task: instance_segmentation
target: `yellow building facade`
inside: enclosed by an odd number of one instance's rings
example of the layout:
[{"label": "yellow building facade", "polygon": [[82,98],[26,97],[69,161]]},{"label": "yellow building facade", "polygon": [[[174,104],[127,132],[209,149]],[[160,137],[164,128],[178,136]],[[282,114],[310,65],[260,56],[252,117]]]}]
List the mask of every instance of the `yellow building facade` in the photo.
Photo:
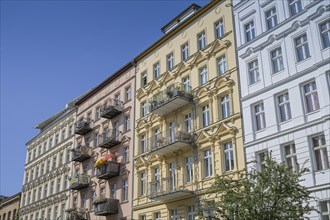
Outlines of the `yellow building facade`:
[{"label": "yellow building facade", "polygon": [[223,1],[215,0],[202,7],[193,4],[179,15],[163,28],[164,36],[143,52],[135,59],[136,65],[136,109],[134,161],[133,219],[197,219],[196,212],[204,201],[211,198],[208,191],[215,180],[216,175],[230,175],[245,168],[241,123],[238,74],[236,64],[234,33],[231,5],[229,0]]}]

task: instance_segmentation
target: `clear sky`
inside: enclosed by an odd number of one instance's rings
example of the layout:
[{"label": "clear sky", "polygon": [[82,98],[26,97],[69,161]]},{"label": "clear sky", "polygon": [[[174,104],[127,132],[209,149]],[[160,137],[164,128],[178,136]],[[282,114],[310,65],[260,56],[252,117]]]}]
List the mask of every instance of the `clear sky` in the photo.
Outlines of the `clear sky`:
[{"label": "clear sky", "polygon": [[0,54],[1,86],[1,137],[0,160],[0,194],[8,196],[21,191],[26,153],[26,143],[39,132],[32,127],[64,108],[65,104],[97,85],[145,49],[162,36],[161,28],[192,3],[202,6],[209,2],[208,0],[201,1],[173,0],[154,1],[98,0],[60,0],[56,1],[46,0],[0,0],[1,6],[1,50]]}]

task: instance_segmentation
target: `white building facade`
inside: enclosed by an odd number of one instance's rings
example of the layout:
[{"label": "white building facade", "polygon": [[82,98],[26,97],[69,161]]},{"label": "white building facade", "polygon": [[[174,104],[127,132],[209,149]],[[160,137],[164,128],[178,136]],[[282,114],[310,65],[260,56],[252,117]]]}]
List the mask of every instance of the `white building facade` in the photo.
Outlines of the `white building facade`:
[{"label": "white building facade", "polygon": [[40,123],[35,128],[40,129],[40,133],[27,143],[27,155],[25,167],[20,209],[20,220],[54,219],[59,220],[64,220],[66,216],[65,210],[69,208],[69,195],[70,191],[68,178],[70,173],[71,154],[74,138],[74,127],[76,111],[74,107],[74,103],[70,103],[66,108],[57,113]]},{"label": "white building facade", "polygon": [[256,164],[251,161],[257,160],[259,168],[266,153],[270,153],[279,161],[285,161],[293,170],[303,166],[309,168],[309,172],[305,174],[303,184],[307,186],[319,200],[312,204],[319,209],[321,213],[313,212],[308,218],[313,219],[330,219],[330,211],[330,100],[330,8],[329,1],[313,0],[285,0],[281,1],[261,0],[253,1],[233,1],[240,80],[244,135],[244,142],[246,157],[247,169],[251,169]]}]

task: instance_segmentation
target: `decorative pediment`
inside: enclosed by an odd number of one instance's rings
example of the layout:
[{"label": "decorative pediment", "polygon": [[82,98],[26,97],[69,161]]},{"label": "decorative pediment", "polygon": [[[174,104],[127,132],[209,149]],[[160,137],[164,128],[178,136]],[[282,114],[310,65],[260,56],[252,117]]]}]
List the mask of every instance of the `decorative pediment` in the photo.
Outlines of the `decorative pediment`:
[{"label": "decorative pediment", "polygon": [[145,163],[144,159],[141,157],[137,157],[135,160],[134,166],[137,167],[143,166]]},{"label": "decorative pediment", "polygon": [[226,82],[227,82],[226,78],[222,77],[220,78],[218,78],[214,83],[214,87],[218,89],[222,88],[226,86]]},{"label": "decorative pediment", "polygon": [[207,95],[208,91],[209,92],[206,88],[207,87],[203,87],[199,88],[196,92],[196,96],[195,97],[201,98],[202,97],[206,95]]},{"label": "decorative pediment", "polygon": [[136,93],[136,97],[137,99],[141,99],[142,97],[146,96],[146,92],[143,88],[139,88]]},{"label": "decorative pediment", "polygon": [[131,138],[129,136],[125,135],[123,135],[122,139],[122,143],[127,142],[129,142]]},{"label": "decorative pediment", "polygon": [[211,136],[211,135],[204,131],[201,131],[197,137],[196,142],[198,143],[206,141],[208,141]]},{"label": "decorative pediment", "polygon": [[152,81],[151,82],[149,86],[148,85],[148,89],[147,93],[151,93],[158,89],[159,89],[159,83],[154,80]]},{"label": "decorative pediment", "polygon": [[173,78],[169,71],[166,71],[163,75],[163,76],[160,80],[160,85],[167,85],[165,84]]},{"label": "decorative pediment", "polygon": [[193,58],[191,62],[192,64],[196,64],[204,60],[206,56],[206,53],[201,51],[198,51]]},{"label": "decorative pediment", "polygon": [[121,166],[120,172],[120,176],[128,176],[130,172],[126,167],[127,166]]},{"label": "decorative pediment", "polygon": [[182,72],[183,72],[190,67],[189,66],[186,62],[181,62],[178,66],[176,70],[176,74]]}]

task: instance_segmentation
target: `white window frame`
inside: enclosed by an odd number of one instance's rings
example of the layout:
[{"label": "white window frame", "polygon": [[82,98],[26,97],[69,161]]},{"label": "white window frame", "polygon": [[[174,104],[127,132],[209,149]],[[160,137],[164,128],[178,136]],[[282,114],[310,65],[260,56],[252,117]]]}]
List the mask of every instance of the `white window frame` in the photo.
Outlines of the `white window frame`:
[{"label": "white window frame", "polygon": [[202,120],[203,127],[206,127],[210,125],[211,123],[210,114],[210,110],[209,105],[206,105],[202,107],[202,118],[203,122]]},{"label": "white window frame", "polygon": [[125,89],[125,101],[127,102],[131,100],[131,86],[127,86]]},{"label": "white window frame", "polygon": [[139,193],[141,196],[146,194],[146,172],[141,172],[140,175],[140,191]]},{"label": "white window frame", "polygon": [[283,145],[282,148],[283,153],[283,157],[287,166],[290,167],[291,167],[291,172],[297,172],[299,168],[298,162],[297,160],[297,156],[295,144],[292,142],[293,143],[288,143]]},{"label": "white window frame", "polygon": [[193,181],[193,157],[191,156],[187,157],[185,159],[186,167],[185,165],[186,171],[186,176],[185,174],[186,179],[185,177],[186,183],[194,182]]},{"label": "white window frame", "polygon": [[[330,218],[330,200],[322,200],[324,201],[319,201],[319,209],[321,217],[322,220],[324,218],[322,217],[326,217]],[[322,208],[322,204],[325,204],[325,206],[327,210],[323,210]]]},{"label": "white window frame", "polygon": [[199,69],[200,77],[200,85],[203,85],[207,83],[208,81],[208,70],[207,66],[205,66]]},{"label": "white window frame", "polygon": [[140,150],[141,148],[141,153],[145,153],[147,150],[146,135],[144,134],[142,135],[141,136],[141,142],[140,140],[141,147]]},{"label": "white window frame", "polygon": [[192,206],[188,206],[187,209],[187,213],[188,217],[187,215],[187,220],[195,220],[195,208],[192,204]]},{"label": "white window frame", "polygon": [[198,48],[199,50],[203,50],[206,46],[206,33],[207,32],[203,31],[199,33],[197,37],[198,41]]},{"label": "white window frame", "polygon": [[212,157],[212,153],[211,149],[208,149],[204,151],[204,164],[203,162],[204,168],[204,178],[208,178],[212,176],[213,174],[213,170]]},{"label": "white window frame", "polygon": [[146,101],[142,101],[144,102],[141,102],[141,117],[145,117],[147,114],[147,105]]},{"label": "white window frame", "polygon": [[227,67],[226,67],[227,65],[226,56],[224,55],[222,56],[217,59],[218,71],[218,75],[222,75],[227,71]]},{"label": "white window frame", "polygon": [[192,115],[193,114],[189,113],[185,115],[184,118],[184,125],[185,131],[190,132],[192,132]]},{"label": "white window frame", "polygon": [[268,156],[268,150],[261,150],[263,151],[256,152],[256,156],[257,168],[258,171],[262,171],[264,169],[264,165]]},{"label": "white window frame", "polygon": [[155,79],[159,78],[160,74],[160,63],[158,62],[154,64],[153,67],[153,78]]},{"label": "white window frame", "polygon": [[142,72],[141,77],[141,86],[142,88],[146,86],[148,82],[147,79],[147,71],[143,71],[145,72]]},{"label": "white window frame", "polygon": [[259,103],[253,105],[254,122],[255,126],[255,130],[258,131],[264,130],[266,128],[265,111],[264,104],[263,102],[259,102]]},{"label": "white window frame", "polygon": [[289,0],[288,3],[289,3],[289,7],[290,15],[293,16],[297,14],[302,11],[303,7],[302,9],[302,4],[301,0]]},{"label": "white window frame", "polygon": [[275,27],[278,23],[278,19],[277,10],[275,6],[271,8],[266,11],[265,13],[267,28],[267,30],[269,30]]},{"label": "white window frame", "polygon": [[124,155],[124,163],[128,163],[129,161],[129,147],[128,146],[124,146],[123,149],[124,153],[123,157]]},{"label": "white window frame", "polygon": [[126,132],[130,131],[130,115],[125,115],[124,120],[124,124],[125,126],[124,125],[125,132]]},{"label": "white window frame", "polygon": [[215,24],[215,35],[216,39],[219,39],[223,37],[221,36],[223,36],[225,32],[224,31],[224,24],[223,19],[218,20]]},{"label": "white window frame", "polygon": [[248,73],[249,85],[251,85],[256,83],[260,81],[259,66],[259,64],[258,59],[255,59],[251,61],[247,64],[248,68]]},{"label": "white window frame", "polygon": [[[310,136],[310,141],[312,150],[314,165],[314,169],[315,171],[319,171],[326,170],[330,168],[329,161],[328,153],[327,150],[327,146],[324,134],[319,134],[311,137]],[[319,145],[315,147],[313,140],[316,139]],[[324,139],[324,144],[322,143],[323,141]],[[316,153],[316,152],[320,152],[317,154]],[[320,160],[318,163],[318,159]],[[319,159],[318,156],[316,155],[319,155]]]},{"label": "white window frame", "polygon": [[[328,19],[324,21],[319,24],[319,28],[322,44],[322,49],[325,49],[330,47],[330,19]],[[322,29],[322,26],[326,27],[324,28],[326,29]]]},{"label": "white window frame", "polygon": [[177,213],[177,209],[170,209],[170,220],[178,220],[179,218],[178,214]]},{"label": "white window frame", "polygon": [[256,37],[256,33],[255,24],[254,20],[252,20],[248,22],[244,25],[244,32],[246,43],[251,41]]},{"label": "white window frame", "polygon": [[231,115],[230,110],[230,99],[229,95],[226,95],[220,98],[220,106],[221,112],[220,110],[221,115],[221,119],[223,119],[227,118]]},{"label": "white window frame", "polygon": [[[228,142],[223,145],[224,151],[224,164],[225,172],[230,172],[234,170],[235,166],[235,162],[233,146],[232,142]],[[228,164],[227,162],[228,160]]]},{"label": "white window frame", "polygon": [[[304,95],[305,108],[307,113],[311,113],[319,110],[320,108],[320,104],[317,89],[316,81],[314,80],[312,81],[310,81],[302,85],[303,97]],[[309,91],[306,91],[306,88],[309,88]],[[310,98],[310,101],[307,100]],[[311,105],[308,104],[310,103]],[[307,86],[309,87],[306,87]],[[316,88],[313,88],[314,87]]]},{"label": "white window frame", "polygon": [[117,189],[117,184],[113,183],[114,184],[110,184],[110,196],[112,199],[116,199],[117,197],[116,193]]},{"label": "white window frame", "polygon": [[282,51],[281,47],[279,47],[271,51],[270,52],[271,62],[272,66],[272,70],[273,74],[281,71],[284,70],[283,54]]},{"label": "white window frame", "polygon": [[190,92],[191,88],[190,87],[190,77],[188,76],[186,77],[185,77],[182,79],[184,87],[186,92]]},{"label": "white window frame", "polygon": [[182,60],[183,61],[187,60],[189,57],[189,46],[188,42],[186,43],[181,46],[181,50]]},{"label": "white window frame", "polygon": [[[277,95],[276,98],[277,107],[278,111],[278,117],[280,122],[284,122],[290,120],[291,120],[292,116],[291,112],[290,99],[288,91],[284,92],[281,92],[283,93]],[[282,96],[282,100],[281,98]],[[283,116],[285,117],[282,117]]]},{"label": "white window frame", "polygon": [[294,39],[294,43],[295,47],[296,55],[297,62],[300,62],[305,60],[312,56],[310,54],[310,50],[309,48],[307,34],[305,33],[299,36]]},{"label": "white window frame", "polygon": [[170,71],[174,68],[174,56],[173,52],[167,55],[167,70]]}]

